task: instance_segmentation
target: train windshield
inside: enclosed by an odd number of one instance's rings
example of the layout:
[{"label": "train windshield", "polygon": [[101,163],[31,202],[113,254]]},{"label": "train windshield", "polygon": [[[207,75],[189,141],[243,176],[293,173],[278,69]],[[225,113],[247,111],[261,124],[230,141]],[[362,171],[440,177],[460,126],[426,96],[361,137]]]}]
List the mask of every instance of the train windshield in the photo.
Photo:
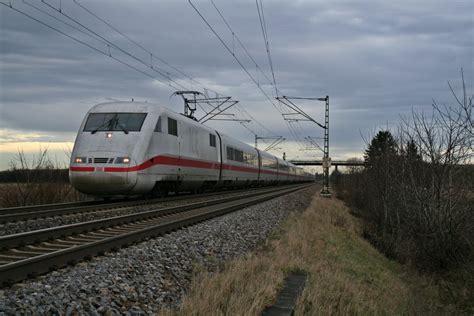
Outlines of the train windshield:
[{"label": "train windshield", "polygon": [[147,114],[145,113],[90,113],[85,124],[84,131],[89,131],[93,133],[100,131],[122,131],[126,133],[133,131],[140,131],[144,121]]}]

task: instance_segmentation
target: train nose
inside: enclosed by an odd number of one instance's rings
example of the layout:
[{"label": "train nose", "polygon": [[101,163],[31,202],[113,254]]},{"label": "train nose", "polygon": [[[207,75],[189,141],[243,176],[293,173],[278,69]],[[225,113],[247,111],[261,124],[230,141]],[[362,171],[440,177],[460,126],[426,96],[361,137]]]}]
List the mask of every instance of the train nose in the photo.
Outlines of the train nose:
[{"label": "train nose", "polygon": [[137,172],[129,172],[129,166],[134,164],[133,160],[129,159],[127,163],[118,164],[114,161],[118,160],[117,158],[104,162],[95,157],[87,157],[87,164],[80,164],[72,163],[69,170],[69,175],[72,186],[82,193],[96,195],[109,195],[126,194],[131,191],[137,182]]}]

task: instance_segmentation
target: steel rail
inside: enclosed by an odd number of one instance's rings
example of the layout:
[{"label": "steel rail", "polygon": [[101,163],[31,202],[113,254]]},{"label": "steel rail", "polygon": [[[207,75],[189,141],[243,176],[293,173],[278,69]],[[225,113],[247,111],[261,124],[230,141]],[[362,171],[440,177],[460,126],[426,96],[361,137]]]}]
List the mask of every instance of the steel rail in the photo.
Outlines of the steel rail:
[{"label": "steel rail", "polygon": [[35,212],[43,210],[50,210],[54,209],[74,207],[81,206],[98,205],[103,204],[110,203],[110,201],[100,200],[101,201],[94,200],[96,201],[90,200],[92,201],[74,202],[59,203],[49,204],[36,205],[26,206],[12,207],[4,208],[0,208],[0,216],[3,215],[9,214],[22,213]]},{"label": "steel rail", "polygon": [[[103,210],[107,210],[116,208],[137,206],[148,205],[157,203],[178,201],[200,197],[204,197],[223,194],[221,190],[220,192],[215,192],[199,194],[189,194],[164,198],[146,199],[141,198],[127,199],[129,200],[122,199],[114,201],[91,201],[72,203],[65,203],[41,205],[37,206],[20,207],[0,209],[0,223],[14,222],[55,216],[59,216]],[[223,191],[226,193],[242,192],[249,191],[249,189],[242,189],[238,190]]]},{"label": "steel rail", "polygon": [[[164,234],[206,220],[252,205],[259,203],[306,188],[313,184],[302,184],[288,188],[280,188],[269,191],[250,194],[245,197],[224,198],[218,203],[207,205],[200,203],[195,203],[193,208],[163,217],[139,221],[132,224],[120,225],[110,228],[100,230],[86,234],[80,234],[73,237],[58,239],[34,246],[30,245],[26,250],[11,249],[9,255],[2,255],[0,260],[0,286],[8,285],[30,277],[46,273],[54,269],[65,266],[83,259],[102,254],[106,251],[114,250],[153,237]],[[10,262],[5,262],[5,257],[16,261]]]},{"label": "steel rail", "polygon": [[278,187],[264,190],[254,191],[249,194],[234,196],[213,200],[162,208],[130,214],[116,216],[100,219],[59,226],[8,235],[0,236],[0,250],[23,246],[65,236],[76,234],[85,233],[93,230],[102,229],[113,226],[120,225],[147,219],[154,217],[163,216],[196,208],[209,206],[241,198],[256,196],[263,193],[283,190],[288,187]]}]

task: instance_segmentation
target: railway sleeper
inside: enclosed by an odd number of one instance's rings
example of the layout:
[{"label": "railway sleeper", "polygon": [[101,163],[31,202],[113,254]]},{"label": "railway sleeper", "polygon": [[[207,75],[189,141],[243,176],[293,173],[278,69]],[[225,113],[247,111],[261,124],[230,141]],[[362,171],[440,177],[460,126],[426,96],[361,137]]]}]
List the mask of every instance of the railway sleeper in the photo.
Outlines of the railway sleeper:
[{"label": "railway sleeper", "polygon": [[46,247],[40,246],[36,246],[30,245],[25,247],[26,248],[33,251],[40,251],[51,252],[59,250],[56,248]]},{"label": "railway sleeper", "polygon": [[54,240],[54,243],[59,245],[63,245],[68,246],[65,248],[69,248],[71,246],[78,246],[83,244],[83,242],[73,241],[61,239],[58,239]]},{"label": "railway sleeper", "polygon": [[100,237],[107,238],[115,236],[116,235],[112,233],[108,233],[102,230],[101,231],[95,232],[90,232],[89,235]]},{"label": "railway sleeper", "polygon": [[11,255],[1,254],[0,256],[0,260],[12,260],[16,261],[25,259],[29,258],[25,256]]},{"label": "railway sleeper", "polygon": [[123,230],[136,229],[136,227],[135,223],[128,223],[130,224],[126,224],[119,227],[117,228]]},{"label": "railway sleeper", "polygon": [[70,236],[72,237],[67,237],[67,240],[69,240],[73,242],[77,242],[81,244],[93,242],[97,240],[98,239],[82,238],[78,237],[74,237]]},{"label": "railway sleeper", "polygon": [[52,243],[48,242],[44,242],[41,244],[51,248],[56,248],[58,250],[65,249],[70,247],[70,245],[66,245],[59,243]]},{"label": "railway sleeper", "polygon": [[23,250],[15,249],[10,249],[9,251],[15,254],[24,255],[28,256],[29,257],[41,255],[45,253],[46,252],[34,251]]},{"label": "railway sleeper", "polygon": [[115,233],[116,235],[118,234],[122,234],[127,233],[131,231],[130,229],[118,228],[112,228],[108,231]]},{"label": "railway sleeper", "polygon": [[[178,227],[178,220],[182,218],[184,214],[177,216],[172,216],[169,221],[171,225],[166,225],[169,223],[163,223],[162,219],[157,219],[149,221],[150,225],[143,229],[143,231],[138,231],[137,239],[133,241],[129,240],[128,242],[120,238],[110,238],[114,241],[107,248],[115,251],[128,245],[137,243],[141,239],[151,238],[149,236],[156,236],[183,229],[180,223]],[[183,212],[187,214],[193,214],[194,218],[188,219],[184,221],[184,227],[207,220],[226,213],[238,208],[242,208],[244,206],[234,206],[229,208],[218,209],[216,213],[200,210],[196,212]],[[92,235],[77,234],[66,238],[66,240],[57,240],[53,241],[67,244],[80,246],[86,243],[92,243],[98,240],[105,238],[97,236],[95,239]],[[13,248],[12,252],[16,255],[26,255],[30,254],[39,255],[44,254],[31,251],[21,251]],[[98,245],[94,245],[94,250],[83,256],[93,256],[106,250],[102,246],[100,250]],[[105,233],[113,233],[121,230],[124,234],[130,231],[119,226],[111,229],[107,229]],[[73,258],[63,258],[62,263],[56,263],[62,266],[67,263],[70,264],[75,264],[78,259]],[[41,263],[35,268],[42,273],[41,271]],[[248,205],[252,204],[252,200],[246,203]],[[80,247],[81,252],[86,248]],[[159,227],[150,227],[156,225]]]},{"label": "railway sleeper", "polygon": [[141,224],[137,225],[129,225],[128,229],[129,228],[135,230],[139,230],[150,226],[149,224]]},{"label": "railway sleeper", "polygon": [[90,232],[86,234],[81,234],[77,235],[78,238],[86,240],[90,240],[92,242],[99,240],[101,240],[104,238],[100,237],[91,235]]},{"label": "railway sleeper", "polygon": [[130,225],[133,226],[131,227],[142,229],[140,228],[145,228],[149,226],[149,224],[145,223],[135,223]]}]

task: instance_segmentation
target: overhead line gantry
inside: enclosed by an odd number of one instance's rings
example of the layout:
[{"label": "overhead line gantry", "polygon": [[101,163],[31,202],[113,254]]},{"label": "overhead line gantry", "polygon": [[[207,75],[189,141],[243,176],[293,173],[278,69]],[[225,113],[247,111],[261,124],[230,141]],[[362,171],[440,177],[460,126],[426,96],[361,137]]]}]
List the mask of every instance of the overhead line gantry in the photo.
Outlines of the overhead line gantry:
[{"label": "overhead line gantry", "polygon": [[[330,196],[329,187],[329,170],[331,163],[329,155],[329,97],[328,95],[324,97],[292,97],[284,96],[275,98],[284,104],[294,112],[288,113],[283,116],[285,120],[298,121],[309,121],[314,123],[320,127],[323,128],[324,132],[323,158],[322,162],[323,170],[323,188],[320,195],[326,196]],[[325,102],[325,120],[324,125],[318,122],[302,110],[299,106],[295,104],[292,100],[301,100],[320,101]],[[319,147],[313,140],[309,142]]]}]

